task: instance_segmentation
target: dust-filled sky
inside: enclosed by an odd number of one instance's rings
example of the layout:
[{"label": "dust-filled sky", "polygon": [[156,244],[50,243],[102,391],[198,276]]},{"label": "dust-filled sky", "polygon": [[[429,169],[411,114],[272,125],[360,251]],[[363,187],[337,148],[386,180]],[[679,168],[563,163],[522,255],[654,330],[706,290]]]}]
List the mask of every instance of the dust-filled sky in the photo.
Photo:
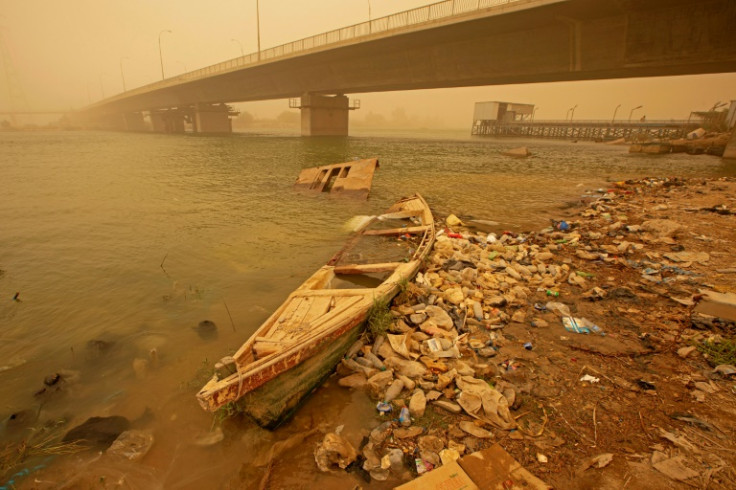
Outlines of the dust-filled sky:
[{"label": "dust-filled sky", "polygon": [[[78,107],[122,91],[121,63],[127,89],[160,80],[159,34],[166,77],[239,56],[257,51],[256,0],[0,0],[0,32],[4,64],[0,64],[0,111],[10,107],[8,92],[16,93],[21,86],[30,110],[63,110]],[[476,87],[349,95],[360,100],[362,117],[370,113],[383,114],[388,118],[398,109],[430,126],[468,127],[471,122],[474,102],[492,100],[532,103],[539,107],[536,119],[564,119],[571,107],[575,106],[574,119],[610,119],[617,105],[622,104],[616,118],[628,118],[631,108],[644,105],[633,114],[651,119],[686,118],[691,110],[707,110],[717,102],[736,99],[736,74],[717,75]],[[433,3],[425,0],[260,0],[261,49],[264,49],[337,28],[366,21],[369,15],[374,18]],[[239,108],[259,117],[272,117],[289,108],[286,100],[238,104]],[[14,95],[12,107],[19,110],[19,95]]]}]

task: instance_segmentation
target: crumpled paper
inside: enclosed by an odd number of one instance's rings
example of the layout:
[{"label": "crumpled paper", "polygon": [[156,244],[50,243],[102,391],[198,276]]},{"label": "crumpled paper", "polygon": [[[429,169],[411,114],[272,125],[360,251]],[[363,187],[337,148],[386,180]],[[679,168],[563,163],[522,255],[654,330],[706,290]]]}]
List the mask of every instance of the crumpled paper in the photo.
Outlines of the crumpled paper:
[{"label": "crumpled paper", "polygon": [[490,386],[485,381],[469,376],[456,377],[456,384],[460,390],[462,390],[456,401],[470,416],[491,424],[503,430],[508,430],[516,427],[516,423],[510,414],[508,400],[501,393]]},{"label": "crumpled paper", "polygon": [[328,433],[324,438],[322,442],[315,450],[315,460],[320,470],[324,472],[330,471],[335,464],[343,469],[357,459],[357,453],[355,449],[345,438],[335,433]]}]

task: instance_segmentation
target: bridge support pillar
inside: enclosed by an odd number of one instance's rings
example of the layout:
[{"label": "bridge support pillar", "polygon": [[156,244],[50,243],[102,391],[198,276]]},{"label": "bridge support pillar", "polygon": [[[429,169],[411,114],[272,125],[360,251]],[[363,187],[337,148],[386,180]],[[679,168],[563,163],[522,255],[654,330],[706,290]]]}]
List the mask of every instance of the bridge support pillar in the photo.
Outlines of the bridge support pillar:
[{"label": "bridge support pillar", "polygon": [[349,110],[356,108],[350,107],[348,97],[344,95],[329,96],[317,94],[306,94],[301,97],[301,105],[289,105],[301,109],[301,136],[348,136]]},{"label": "bridge support pillar", "polygon": [[177,110],[169,110],[167,111],[151,111],[150,115],[152,126],[154,132],[169,133],[185,133],[185,124],[184,115]]},{"label": "bridge support pillar", "polygon": [[123,125],[125,131],[136,131],[138,132],[147,130],[145,123],[144,118],[142,113],[138,112],[136,113],[127,113],[123,114]]},{"label": "bridge support pillar", "polygon": [[230,107],[223,103],[217,104],[199,103],[195,105],[193,123],[195,132],[200,133],[232,133],[232,122],[230,118],[231,115],[236,115],[237,113],[233,112]]},{"label": "bridge support pillar", "polygon": [[732,133],[728,143],[727,144],[722,158],[731,159],[736,159],[736,126],[732,129]]}]

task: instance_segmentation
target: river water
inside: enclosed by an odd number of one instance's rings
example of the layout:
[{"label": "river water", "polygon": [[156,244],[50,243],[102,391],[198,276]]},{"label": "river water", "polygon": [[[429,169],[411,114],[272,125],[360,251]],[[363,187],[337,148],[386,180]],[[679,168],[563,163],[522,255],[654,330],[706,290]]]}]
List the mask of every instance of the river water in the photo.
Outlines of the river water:
[{"label": "river water", "polygon": [[[225,441],[206,448],[193,443],[212,428],[214,418],[200,409],[193,396],[207,378],[212,361],[233,352],[291,291],[332,255],[346,238],[341,225],[353,215],[376,214],[400,197],[419,191],[439,215],[452,214],[499,222],[499,228],[520,231],[543,227],[553,218],[565,216],[564,205],[609,181],[650,175],[713,176],[736,174],[736,168],[715,157],[680,154],[661,156],[630,155],[625,147],[588,143],[472,138],[463,132],[373,132],[357,129],[350,138],[302,138],[293,133],[239,134],[227,137],[89,132],[0,132],[0,417],[4,418],[2,442],[15,440],[52,421],[71,427],[93,416],[122,415],[135,421],[148,409],[149,418],[139,423],[153,432],[156,442],[143,462],[113,465],[87,453],[28,460],[45,467],[15,482],[26,486],[92,488],[102,475],[119,475],[122,488],[216,488],[253,483],[259,474],[251,462],[274,442],[306,428],[305,414],[317,413],[343,420],[354,432],[376,425],[368,399],[340,391],[318,392],[295,420],[275,433],[261,431],[245,421],[226,423]],[[381,160],[369,201],[358,202],[293,193],[291,187],[301,168],[371,157]],[[304,458],[284,467],[279,477],[295,488],[330,484],[314,473],[314,462]],[[498,151],[526,144],[535,155],[527,159],[504,158]],[[63,391],[33,395],[44,388],[46,375],[62,374]],[[217,338],[201,338],[195,328],[205,318],[218,326]],[[8,416],[24,412],[26,423],[9,424]],[[9,479],[0,474],[0,486]],[[344,480],[333,488],[346,488]]]}]

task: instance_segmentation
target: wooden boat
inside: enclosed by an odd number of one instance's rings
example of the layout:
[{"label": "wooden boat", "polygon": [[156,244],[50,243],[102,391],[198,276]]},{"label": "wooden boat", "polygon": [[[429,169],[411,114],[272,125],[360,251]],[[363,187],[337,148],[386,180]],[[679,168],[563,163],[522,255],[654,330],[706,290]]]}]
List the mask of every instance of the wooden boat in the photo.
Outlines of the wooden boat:
[{"label": "wooden boat", "polygon": [[215,374],[196,396],[204,410],[213,411],[224,405],[234,402],[260,425],[267,428],[274,428],[288,418],[311,391],[329,376],[339,361],[361,333],[369,311],[374,304],[386,304],[399,292],[402,283],[414,277],[433,245],[435,237],[434,219],[425,200],[419,194],[399,200],[385,214],[367,219],[341,251],[290,294],[286,300],[257,330],[232,357],[223,358],[216,366]]},{"label": "wooden boat", "polygon": [[370,192],[375,171],[379,166],[379,160],[374,158],[304,169],[300,173],[294,186],[295,190],[319,193],[323,192],[341,196],[363,199],[367,199]]}]

